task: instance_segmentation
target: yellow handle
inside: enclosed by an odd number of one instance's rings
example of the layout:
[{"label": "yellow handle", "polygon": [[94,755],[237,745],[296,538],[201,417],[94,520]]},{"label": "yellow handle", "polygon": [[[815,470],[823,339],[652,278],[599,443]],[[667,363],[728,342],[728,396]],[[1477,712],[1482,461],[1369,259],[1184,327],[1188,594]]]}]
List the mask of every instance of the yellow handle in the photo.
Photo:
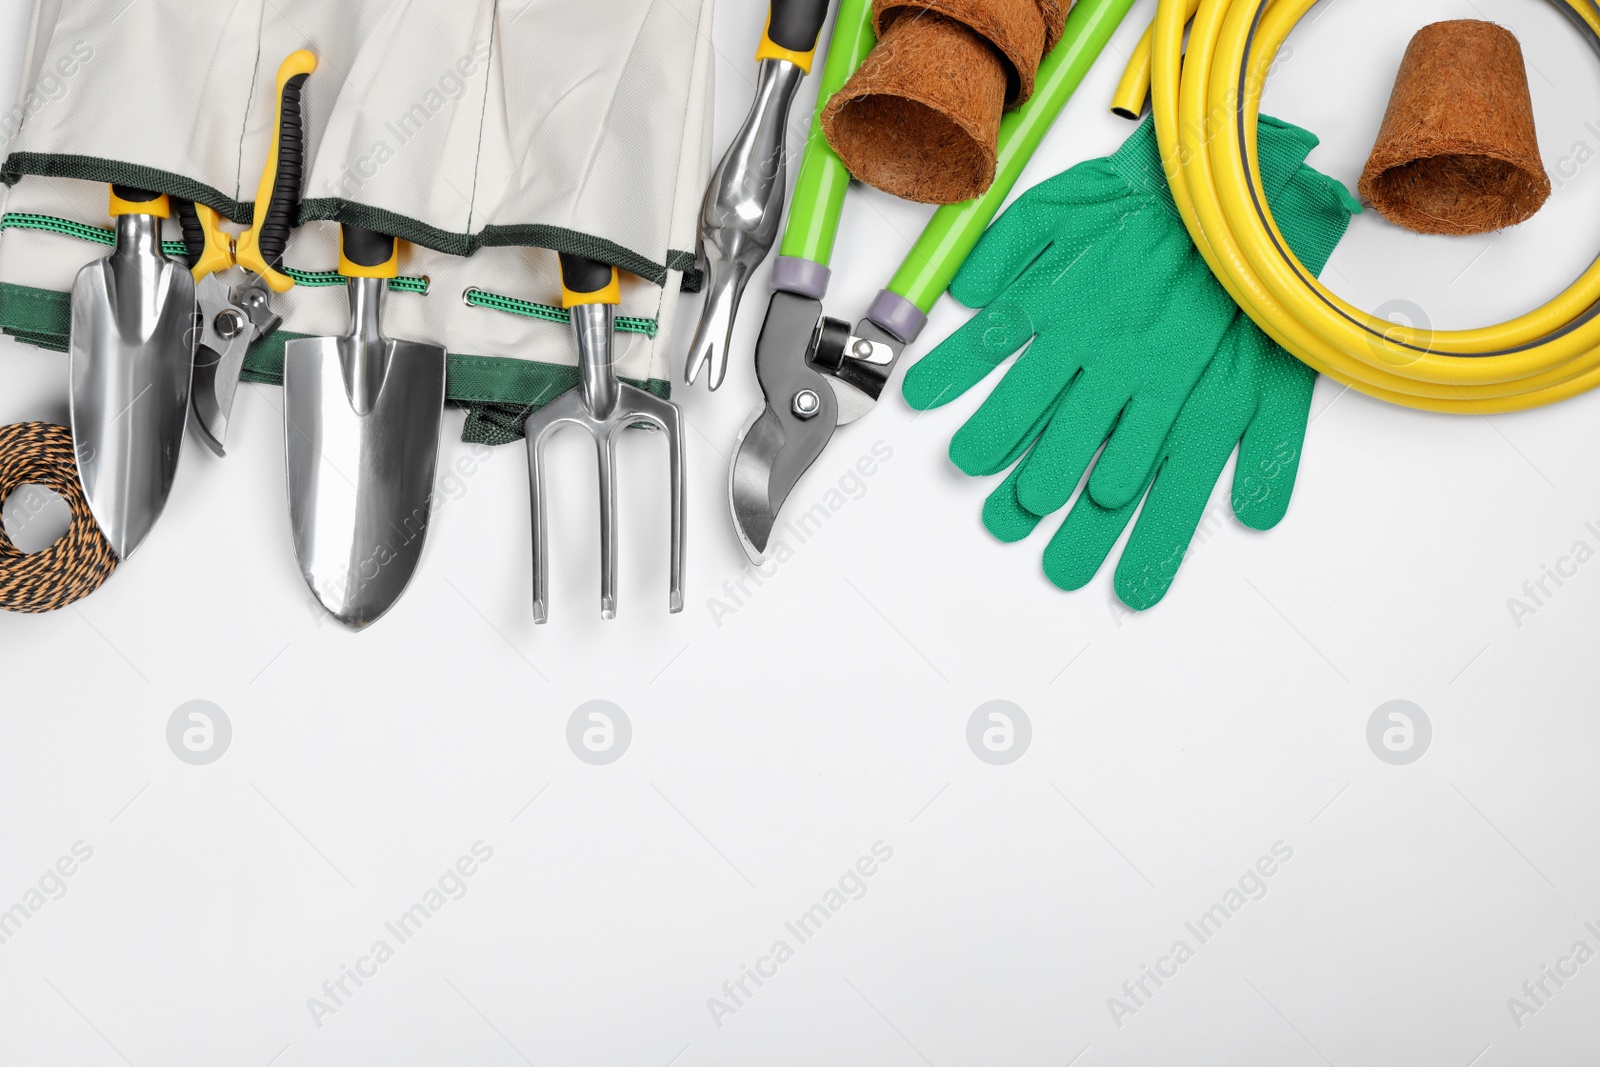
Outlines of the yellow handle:
[{"label": "yellow handle", "polygon": [[238,240],[237,259],[239,265],[259,275],[273,291],[282,293],[293,287],[293,279],[273,268],[261,246],[262,231],[272,210],[282,152],[282,136],[284,124],[285,89],[292,80],[309,75],[317,66],[316,56],[309,51],[299,50],[288,56],[280,66],[276,82],[275,120],[265,168],[256,195],[252,225]]},{"label": "yellow handle", "polygon": [[562,307],[568,309],[583,305],[605,304],[616,306],[621,304],[620,274],[617,268],[612,266],[609,284],[593,292],[577,292],[569,288],[564,280],[562,286]]},{"label": "yellow handle", "polygon": [[342,224],[338,270],[344,277],[391,279],[398,277],[398,266],[403,240],[348,224]]},{"label": "yellow handle", "polygon": [[229,233],[222,228],[220,213],[202,203],[194,203],[194,209],[204,234],[204,247],[191,271],[197,281],[213,273],[229,270],[235,263],[233,240]]},{"label": "yellow handle", "polygon": [[788,61],[800,67],[805,74],[810,74],[815,55],[815,48],[806,52],[798,52],[784,47],[774,42],[770,36],[771,18],[770,12],[755,58],[758,62],[767,59],[779,59]]},{"label": "yellow handle", "polygon": [[164,219],[169,218],[171,214],[170,202],[166,194],[162,194],[151,199],[142,201],[126,199],[117,194],[117,187],[112,185],[109,199],[109,215],[114,218],[125,215],[146,215]]}]

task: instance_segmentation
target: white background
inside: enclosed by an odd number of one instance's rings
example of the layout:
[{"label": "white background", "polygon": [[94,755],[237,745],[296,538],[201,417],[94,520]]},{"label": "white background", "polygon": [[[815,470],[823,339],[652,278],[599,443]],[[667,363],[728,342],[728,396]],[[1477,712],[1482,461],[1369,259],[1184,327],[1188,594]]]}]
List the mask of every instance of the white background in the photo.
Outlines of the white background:
[{"label": "white background", "polygon": [[[1229,521],[1190,558],[1165,604],[1140,617],[1116,611],[1108,572],[1076,595],[1049,586],[1038,560],[1053,523],[1019,547],[994,543],[978,522],[987,483],[960,476],[944,457],[947,440],[980,397],[917,418],[891,388],[875,413],[841,432],[792,499],[809,508],[879,441],[893,451],[858,496],[739,605],[723,589],[746,571],[725,511],[726,453],[758,394],[748,357],[764,305],[765,270],[750,288],[727,386],[676,390],[690,423],[691,565],[686,612],[666,613],[664,464],[658,439],[635,433],[624,448],[622,617],[599,621],[595,491],[587,444],[570,436],[556,446],[552,622],[531,624],[524,449],[511,445],[476,466],[437,518],[420,574],[394,613],[359,636],[318,620],[295,567],[286,518],[278,390],[243,388],[225,462],[191,444],[158,531],[100,593],[53,616],[0,618],[9,689],[0,720],[0,909],[17,901],[79,840],[94,854],[0,951],[0,1064],[820,1064],[1547,1064],[1589,1062],[1600,1047],[1600,960],[1590,962],[1519,1026],[1506,1002],[1600,923],[1600,724],[1594,691],[1600,563],[1588,563],[1519,627],[1507,602],[1581,540],[1600,548],[1600,397],[1493,419],[1420,415],[1319,383],[1297,497],[1284,525],[1263,536]],[[1543,154],[1560,187],[1543,213],[1516,231],[1477,239],[1422,239],[1359,217],[1324,277],[1363,307],[1410,300],[1443,328],[1495,322],[1538,305],[1579,274],[1600,242],[1600,169],[1573,162],[1600,151],[1600,62],[1550,4],[1517,0],[1326,0],[1292,38],[1266,108],[1323,136],[1311,162],[1354,187],[1407,39],[1436,18],[1487,17],[1512,27],[1525,44]],[[855,321],[898,263],[928,212],[868,191],[847,205],[829,313]],[[1022,187],[1116,147],[1132,128],[1106,111],[1112,86],[1155,4],[1142,0],[1023,178]],[[356,960],[478,840],[494,850],[466,887],[318,1026],[307,1001]],[[719,148],[744,116],[765,5],[727,0],[716,20]],[[0,420],[66,419],[64,356],[2,342]],[[566,742],[569,715],[594,698],[616,702],[632,721],[632,747],[609,767],[581,763]],[[965,740],[973,710],[999,698],[1026,709],[1032,747],[1009,767],[981,763]],[[165,739],[174,709],[198,698],[226,710],[232,746],[209,767],[181,763]],[[1432,748],[1409,767],[1379,761],[1365,735],[1375,708],[1412,700],[1432,721]],[[803,946],[784,929],[881,840],[894,856]],[[1279,841],[1294,854],[1207,945],[1185,930]],[[1197,954],[1118,1027],[1107,1001],[1182,938]],[[718,1026],[706,1004],[782,938],[796,954]],[[29,5],[6,0],[0,84],[16,83]],[[945,300],[911,361],[964,317]],[[442,460],[468,457],[452,412]]]}]

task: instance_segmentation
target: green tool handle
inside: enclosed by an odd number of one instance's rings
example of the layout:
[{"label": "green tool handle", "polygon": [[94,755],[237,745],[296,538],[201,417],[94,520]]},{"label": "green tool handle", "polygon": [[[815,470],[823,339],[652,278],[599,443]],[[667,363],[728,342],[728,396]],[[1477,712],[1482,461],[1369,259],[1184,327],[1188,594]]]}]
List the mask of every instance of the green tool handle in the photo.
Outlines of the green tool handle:
[{"label": "green tool handle", "polygon": [[942,207],[936,212],[888,286],[889,291],[909,301],[926,315],[949,285],[1012,190],[1022,172],[1057,117],[1103,51],[1136,0],[1079,0],[1069,17],[1062,38],[1039,68],[1034,96],[1023,107],[1006,115],[1001,123],[996,178],[987,192],[975,199]]},{"label": "green tool handle", "polygon": [[791,211],[780,250],[782,256],[803,259],[825,266],[829,264],[851,175],[827,141],[820,128],[823,109],[866,58],[876,41],[872,25],[872,0],[842,0],[820,82],[817,104],[791,204]]}]

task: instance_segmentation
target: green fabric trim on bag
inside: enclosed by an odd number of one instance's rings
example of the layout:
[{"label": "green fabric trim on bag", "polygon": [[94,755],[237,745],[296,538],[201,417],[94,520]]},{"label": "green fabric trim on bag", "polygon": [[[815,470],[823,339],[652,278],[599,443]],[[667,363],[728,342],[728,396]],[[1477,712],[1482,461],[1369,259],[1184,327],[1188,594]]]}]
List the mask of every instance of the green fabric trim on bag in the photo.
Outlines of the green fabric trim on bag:
[{"label": "green fabric trim on bag", "polygon": [[[502,444],[521,439],[522,424],[528,414],[578,385],[577,367],[533,362],[509,358],[451,353],[447,358],[447,401],[468,411],[462,439],[471,443]],[[0,330],[25,343],[65,353],[70,326],[70,294],[0,282]],[[310,336],[279,330],[250,348],[240,379],[273,386],[282,384],[284,345],[290,338]],[[659,380],[623,379],[663,399],[670,399],[670,382]]]},{"label": "green fabric trim on bag", "polygon": [[694,254],[670,250],[664,265],[619,244],[571,229],[540,224],[489,226],[476,235],[447,232],[390,211],[338,198],[308,198],[301,203],[300,221],[332,221],[347,223],[389,234],[447,254],[468,256],[485,247],[533,247],[581,255],[613,265],[663,287],[670,269],[691,270],[695,262]]},{"label": "green fabric trim on bag", "polygon": [[248,224],[253,214],[254,203],[238,201],[204,184],[175,173],[145,166],[83,155],[18,152],[10,154],[0,169],[0,182],[13,186],[23,177],[29,175],[78,179],[108,184],[119,184],[150,191],[172,195],[211,207],[232,221]]},{"label": "green fabric trim on bag", "polygon": [[688,294],[696,294],[702,291],[704,284],[704,273],[699,269],[697,257],[693,252],[669,251],[667,262],[668,268],[682,272],[681,292]]},{"label": "green fabric trim on bag", "polygon": [[393,236],[442,253],[465,257],[475,250],[475,240],[469,235],[445,231],[391,211],[339,198],[308,198],[301,202],[299,222],[318,221],[331,221],[357,226]]},{"label": "green fabric trim on bag", "polygon": [[[502,357],[451,354],[447,356],[447,402],[468,412],[461,437],[464,442],[496,446],[522,440],[525,420],[533,412],[579,384],[577,367],[532,362]],[[282,385],[284,344],[299,335],[280,330],[251,349],[240,379],[263,384]],[[622,379],[663,399],[670,399],[670,383],[662,380]]]},{"label": "green fabric trim on bag", "polygon": [[[110,246],[115,244],[115,233],[112,229],[93,226],[57,217],[28,213],[9,213],[0,217],[0,229],[17,228],[56,233]],[[307,271],[286,266],[283,271],[298,284],[310,287],[322,287],[344,284],[345,278],[336,271]],[[424,295],[428,292],[429,282],[426,277],[403,276],[388,281],[390,291],[419,293]],[[187,256],[187,247],[184,241],[162,241],[162,252],[170,258],[181,259]]]},{"label": "green fabric trim on bag", "polygon": [[[114,231],[52,216],[27,213],[9,213],[0,217],[0,230],[18,228],[57,233],[109,246],[115,243]],[[464,294],[466,303],[562,324],[570,324],[570,315],[566,310],[472,288]],[[300,285],[311,287],[323,287],[343,284],[346,278],[335,271],[314,272],[285,267],[284,271]],[[617,330],[656,338],[659,328],[657,320],[632,316],[618,316],[615,323]],[[410,292],[426,295],[430,287],[427,277],[403,276],[388,282],[390,291]],[[164,241],[162,250],[170,257],[183,257],[188,251],[183,241]]]},{"label": "green fabric trim on bag", "polygon": [[[571,324],[570,312],[565,309],[504,296],[471,287],[464,293],[464,300],[469,305],[489,308],[523,316],[561,324]],[[658,320],[629,316],[617,316],[614,321],[616,331],[641,334],[653,338],[658,334]]]},{"label": "green fabric trim on bag", "polygon": [[[447,358],[447,400],[459,406],[477,403],[511,405],[530,413],[579,383],[577,367],[535,362],[513,358],[450,353]],[[246,359],[241,379],[263,384],[282,385],[284,345],[289,340],[310,335],[279,330],[252,347]],[[658,380],[643,381],[624,379],[666,399],[670,383]]]},{"label": "green fabric trim on bag", "polygon": [[651,261],[641,255],[614,242],[566,228],[539,224],[486,227],[479,238],[482,247],[499,247],[516,246],[544,248],[559,253],[576,254],[615,266],[659,285],[665,285],[669,267]]},{"label": "green fabric trim on bag", "polygon": [[[443,253],[466,257],[483,247],[517,246],[546,248],[556,251],[582,254],[614,265],[663,287],[671,270],[683,272],[683,292],[698,293],[704,282],[694,253],[669,249],[663,264],[615,243],[565,228],[537,224],[487,227],[477,235],[445,231],[397,213],[337,197],[313,197],[302,200],[298,222],[338,220],[389,234]],[[77,179],[133,187],[173,195],[212,207],[231,221],[249,225],[254,211],[254,201],[238,201],[209,186],[173,172],[91,156],[16,151],[0,167],[0,182],[12,186],[28,175]]]},{"label": "green fabric trim on bag", "polygon": [[66,339],[56,335],[31,334],[27,332],[5,329],[3,332],[23,343],[55,352],[66,353],[68,349]]},{"label": "green fabric trim on bag", "polygon": [[40,346],[66,351],[66,342],[70,329],[70,294],[9,283],[0,283],[0,328],[30,343],[41,344],[36,338],[55,338],[58,344],[43,344]]}]

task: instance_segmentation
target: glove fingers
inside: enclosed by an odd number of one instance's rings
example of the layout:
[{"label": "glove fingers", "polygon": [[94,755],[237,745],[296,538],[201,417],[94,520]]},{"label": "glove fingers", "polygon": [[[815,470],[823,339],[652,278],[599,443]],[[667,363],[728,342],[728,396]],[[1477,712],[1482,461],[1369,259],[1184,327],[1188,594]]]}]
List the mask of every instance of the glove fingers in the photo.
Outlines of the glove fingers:
[{"label": "glove fingers", "polygon": [[1320,143],[1315,134],[1282,120],[1264,114],[1259,116],[1257,132],[1257,156],[1260,169],[1261,186],[1269,202],[1274,202],[1304,164],[1310,154]]},{"label": "glove fingers", "polygon": [[907,403],[916,410],[926,410],[944,405],[959,397],[989,374],[1002,362],[1026,345],[1035,332],[1035,323],[1027,311],[1014,303],[1004,301],[978,313],[909,369],[903,382],[902,391]]},{"label": "glove fingers", "polygon": [[986,500],[983,510],[983,521],[986,528],[997,539],[1006,543],[1014,543],[1023,540],[1033,533],[1041,519],[1021,506],[1017,499],[1016,484],[1020,474],[1020,468],[1014,468]]},{"label": "glove fingers", "polygon": [[1090,370],[1085,372],[1069,389],[1035,449],[1026,458],[1018,488],[1018,497],[1023,506],[1041,516],[1051,514],[1063,507],[1072,496],[1097,452],[1110,434],[1127,399],[1126,381]]},{"label": "glove fingers", "polygon": [[1082,366],[1073,353],[1071,339],[1058,330],[1054,335],[1037,337],[965,425],[952,438],[949,455],[958,468],[971,475],[994,474],[1010,466],[1052,417],[1065,389]]},{"label": "glove fingers", "polygon": [[[968,307],[986,307],[1006,291],[1053,244],[1072,261],[1118,220],[1123,211],[1117,206],[1130,195],[1127,186],[1103,160],[1089,160],[1027,191],[989,227],[950,285],[949,294]],[[1062,244],[1074,245],[1075,251],[1061,248]]]},{"label": "glove fingers", "polygon": [[1234,513],[1244,525],[1257,530],[1272,530],[1285,516],[1290,504],[1302,455],[1316,373],[1263,336],[1262,341],[1268,350],[1263,357],[1263,394],[1260,409],[1244,434],[1234,479],[1233,498]]},{"label": "glove fingers", "polygon": [[1042,202],[1041,198],[1024,195],[998,218],[984,234],[949,286],[951,296],[968,307],[986,307],[1008,289],[1053,241],[1060,218],[1052,216],[1052,206]]},{"label": "glove fingers", "polygon": [[[1089,487],[1097,503],[1115,509],[1135,499],[1149,484],[1156,462],[1185,402],[1216,356],[1239,310],[1206,267],[1181,224],[1175,224],[1165,240],[1184,249],[1172,259],[1177,273],[1157,290],[1162,297],[1146,313],[1131,320],[1124,334],[1099,358],[1106,371],[1121,378],[1124,396],[1130,398],[1106,444]],[[1030,501],[1025,484],[1023,501]]]},{"label": "glove fingers", "polygon": [[1349,226],[1352,213],[1360,211],[1360,206],[1338,180],[1327,176],[1308,166],[1301,166],[1293,179],[1275,195],[1269,196],[1269,209],[1283,236],[1296,256],[1310,273],[1319,276]]},{"label": "glove fingers", "polygon": [[1144,611],[1159,602],[1170,588],[1201,522],[1217,484],[1238,439],[1238,425],[1226,426],[1228,412],[1218,412],[1217,419],[1199,431],[1174,438],[1173,448],[1157,474],[1132,535],[1117,568],[1115,586],[1118,596],[1131,608]]},{"label": "glove fingers", "polygon": [[1186,400],[1193,392],[1195,380],[1162,382],[1160,391],[1145,391],[1135,397],[1122,413],[1090,480],[1088,491],[1102,507],[1117,508],[1132,502],[1149,485],[1152,473]]},{"label": "glove fingers", "polygon": [[1080,496],[1045,550],[1043,560],[1044,571],[1051,582],[1063,590],[1073,591],[1085,587],[1100,570],[1137,509],[1137,501],[1116,509],[1102,508],[1087,492]]}]

